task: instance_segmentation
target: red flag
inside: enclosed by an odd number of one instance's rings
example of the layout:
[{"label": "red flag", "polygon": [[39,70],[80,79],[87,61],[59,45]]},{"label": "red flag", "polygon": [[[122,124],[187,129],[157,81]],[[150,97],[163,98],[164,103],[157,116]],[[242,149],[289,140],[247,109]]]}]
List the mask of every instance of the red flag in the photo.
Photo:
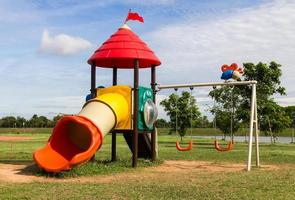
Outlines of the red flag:
[{"label": "red flag", "polygon": [[136,20],[140,22],[144,23],[144,21],[143,17],[139,15],[139,14],[135,12],[131,12],[131,9],[130,9],[126,18],[125,23],[130,20]]}]

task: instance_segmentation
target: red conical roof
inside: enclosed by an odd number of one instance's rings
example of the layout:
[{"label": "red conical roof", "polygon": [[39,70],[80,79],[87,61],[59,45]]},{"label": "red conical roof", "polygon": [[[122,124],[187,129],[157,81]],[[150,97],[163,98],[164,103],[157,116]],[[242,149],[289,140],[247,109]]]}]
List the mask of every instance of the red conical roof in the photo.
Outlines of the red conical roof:
[{"label": "red conical roof", "polygon": [[145,68],[153,66],[157,66],[161,64],[160,60],[157,57],[153,52],[147,45],[147,44],[140,39],[127,25],[124,25],[105,42],[103,44],[100,48],[98,48],[88,61],[89,64],[95,63],[96,66],[101,67],[111,68],[115,67],[120,68],[134,68],[134,59],[139,59],[139,68]]}]

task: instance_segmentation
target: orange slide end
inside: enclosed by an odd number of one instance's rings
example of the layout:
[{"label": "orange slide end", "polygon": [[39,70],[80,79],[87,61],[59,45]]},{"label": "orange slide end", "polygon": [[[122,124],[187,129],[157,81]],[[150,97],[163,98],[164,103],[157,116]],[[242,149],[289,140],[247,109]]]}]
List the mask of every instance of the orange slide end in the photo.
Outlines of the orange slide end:
[{"label": "orange slide end", "polygon": [[92,158],[92,157],[101,146],[102,144],[103,135],[99,129],[92,121],[85,117],[81,116],[65,116],[57,123],[49,140],[45,147],[34,152],[33,157],[38,166],[48,172],[58,172],[71,169],[75,165],[80,164],[86,162]]}]

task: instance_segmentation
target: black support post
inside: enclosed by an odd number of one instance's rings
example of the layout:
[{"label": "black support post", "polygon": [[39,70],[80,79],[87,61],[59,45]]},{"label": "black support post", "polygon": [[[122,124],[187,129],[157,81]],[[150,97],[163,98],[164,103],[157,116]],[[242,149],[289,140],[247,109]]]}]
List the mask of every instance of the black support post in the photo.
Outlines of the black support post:
[{"label": "black support post", "polygon": [[[96,96],[96,67],[95,62],[92,62],[91,67],[91,87],[90,91],[91,93],[91,98],[95,98]],[[95,153],[90,160],[93,161],[95,161]]]},{"label": "black support post", "polygon": [[[114,130],[112,133],[112,155],[111,159],[112,161],[116,161],[116,133]],[[113,86],[117,85],[117,68],[115,68],[117,67],[113,68]]]},{"label": "black support post", "polygon": [[[151,86],[153,93],[153,100],[156,105],[156,68],[157,67],[153,66],[151,68]],[[151,133],[152,152],[152,161],[155,161],[156,159],[156,126],[155,128],[156,123],[155,121],[153,131]]]},{"label": "black support post", "polygon": [[139,83],[139,60],[135,58],[134,63],[134,101],[133,106],[134,104],[133,111],[133,150],[132,163],[132,167],[137,167],[138,153],[138,101]]},{"label": "black support post", "polygon": [[96,67],[95,62],[92,62],[91,67],[91,90],[90,88],[91,93],[91,97],[94,98],[96,97]]}]

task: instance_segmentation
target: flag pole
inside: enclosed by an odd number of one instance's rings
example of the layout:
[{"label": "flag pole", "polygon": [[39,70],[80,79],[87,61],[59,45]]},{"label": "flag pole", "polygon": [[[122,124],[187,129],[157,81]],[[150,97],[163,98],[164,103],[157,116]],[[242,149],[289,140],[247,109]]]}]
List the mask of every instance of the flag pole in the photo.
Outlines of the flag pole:
[{"label": "flag pole", "polygon": [[131,11],[131,9],[129,9],[128,13],[124,22],[124,24],[127,24],[128,19],[129,15],[129,14]]}]

